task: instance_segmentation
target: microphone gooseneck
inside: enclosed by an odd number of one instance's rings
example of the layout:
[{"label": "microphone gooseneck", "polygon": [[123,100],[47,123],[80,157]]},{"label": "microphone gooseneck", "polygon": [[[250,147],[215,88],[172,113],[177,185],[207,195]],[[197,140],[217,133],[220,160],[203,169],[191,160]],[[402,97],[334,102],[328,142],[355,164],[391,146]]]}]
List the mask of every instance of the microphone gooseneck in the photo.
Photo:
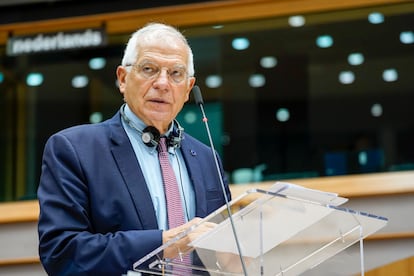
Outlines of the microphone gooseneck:
[{"label": "microphone gooseneck", "polygon": [[222,176],[217,158],[216,153],[212,139],[208,122],[204,109],[204,104],[200,88],[195,84],[191,92],[193,92],[196,104],[199,106],[202,113],[203,119],[202,119],[205,125],[209,141],[216,167],[219,178],[227,209],[227,213],[228,212],[233,234],[239,255],[243,270],[245,276],[247,276],[247,272],[246,267],[241,249],[241,247],[236,230],[232,215],[231,206],[230,206]]},{"label": "microphone gooseneck", "polygon": [[[196,85],[195,85],[192,90],[196,104],[198,105],[203,109],[203,107],[199,105],[202,105],[204,104],[200,88]],[[203,116],[205,117],[204,113],[203,111]]]}]

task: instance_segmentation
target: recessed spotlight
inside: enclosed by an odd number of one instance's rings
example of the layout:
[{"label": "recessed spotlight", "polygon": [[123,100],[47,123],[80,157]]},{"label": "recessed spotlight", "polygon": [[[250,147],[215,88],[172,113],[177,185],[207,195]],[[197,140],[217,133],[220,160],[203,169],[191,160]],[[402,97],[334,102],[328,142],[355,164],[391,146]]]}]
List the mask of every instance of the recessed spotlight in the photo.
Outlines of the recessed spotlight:
[{"label": "recessed spotlight", "polygon": [[103,120],[103,116],[101,112],[94,112],[90,115],[89,119],[90,123],[98,123],[102,121]]},{"label": "recessed spotlight", "polygon": [[26,84],[29,86],[39,86],[43,83],[44,79],[43,74],[39,73],[30,73],[29,75],[28,73],[26,80]]},{"label": "recessed spotlight", "polygon": [[192,111],[189,111],[185,113],[184,118],[185,122],[188,124],[193,124],[195,123],[197,119],[197,115],[196,113]]},{"label": "recessed spotlight", "polygon": [[371,106],[371,115],[374,117],[380,117],[383,113],[383,108],[381,104],[377,103],[376,103]]},{"label": "recessed spotlight", "polygon": [[305,23],[305,17],[300,15],[295,15],[297,16],[290,16],[288,20],[290,26],[295,27],[300,27],[304,25]]},{"label": "recessed spotlight", "polygon": [[288,109],[286,108],[279,108],[276,112],[276,119],[280,122],[285,122],[289,120],[290,118],[290,113]]},{"label": "recessed spotlight", "polygon": [[218,75],[211,75],[207,77],[205,81],[206,86],[210,88],[217,88],[221,86],[222,84],[222,77]]},{"label": "recessed spotlight", "polygon": [[359,53],[352,53],[348,55],[348,63],[351,65],[355,65],[353,66],[360,65],[364,62],[364,58],[363,54]]},{"label": "recessed spotlight", "polygon": [[106,60],[105,58],[97,57],[89,60],[89,67],[93,70],[98,70],[104,68],[106,64]]},{"label": "recessed spotlight", "polygon": [[339,75],[339,82],[343,84],[352,84],[354,82],[355,78],[355,76],[353,72],[351,71],[341,71]]},{"label": "recessed spotlight", "polygon": [[329,35],[320,35],[322,36],[318,36],[316,40],[316,45],[321,48],[328,48],[332,46],[334,41],[333,42],[333,38]]},{"label": "recessed spotlight", "polygon": [[261,74],[254,74],[250,76],[249,81],[249,85],[254,88],[263,87],[265,85],[266,81],[265,77]]},{"label": "recessed spotlight", "polygon": [[267,57],[262,57],[260,60],[260,65],[264,68],[271,69],[269,68],[274,68],[277,64],[277,59],[275,57],[271,56],[265,56]]},{"label": "recessed spotlight", "polygon": [[87,86],[89,82],[89,78],[87,76],[83,75],[79,75],[72,78],[72,86],[75,88],[83,88]]},{"label": "recessed spotlight", "polygon": [[398,80],[398,73],[396,69],[391,68],[389,69],[384,70],[382,76],[384,81],[389,82],[393,82]]},{"label": "recessed spotlight", "polygon": [[380,24],[384,22],[384,15],[381,13],[377,12],[373,12],[368,15],[368,21],[372,24]]},{"label": "recessed spotlight", "polygon": [[236,50],[244,50],[248,48],[250,44],[250,41],[246,38],[235,38],[232,42],[232,47]]},{"label": "recessed spotlight", "polygon": [[414,32],[410,31],[405,31],[400,33],[400,39],[401,43],[406,44],[410,44],[414,43]]}]

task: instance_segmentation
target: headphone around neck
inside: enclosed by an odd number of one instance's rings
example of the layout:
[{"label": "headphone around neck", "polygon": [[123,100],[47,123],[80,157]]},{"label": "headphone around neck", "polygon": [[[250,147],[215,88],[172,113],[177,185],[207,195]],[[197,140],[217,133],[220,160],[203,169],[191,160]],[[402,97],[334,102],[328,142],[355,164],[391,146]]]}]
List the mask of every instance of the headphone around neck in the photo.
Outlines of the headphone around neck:
[{"label": "headphone around neck", "polygon": [[[141,135],[141,139],[146,146],[150,147],[154,147],[158,146],[159,142],[161,136],[159,130],[153,126],[148,126],[141,130],[136,127],[133,123],[127,116],[124,111],[126,104],[123,104],[120,109],[120,113],[122,118],[130,127],[136,131]],[[173,122],[174,125],[172,130],[167,138],[167,146],[170,147],[176,148],[180,147],[181,142],[183,138],[183,134],[184,130],[178,122],[178,121],[174,119]]]}]

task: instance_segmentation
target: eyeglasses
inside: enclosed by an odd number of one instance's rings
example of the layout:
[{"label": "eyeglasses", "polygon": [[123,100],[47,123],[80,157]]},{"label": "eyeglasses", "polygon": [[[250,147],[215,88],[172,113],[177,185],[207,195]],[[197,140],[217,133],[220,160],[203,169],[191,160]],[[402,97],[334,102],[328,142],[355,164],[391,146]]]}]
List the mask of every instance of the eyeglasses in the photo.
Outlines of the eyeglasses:
[{"label": "eyeglasses", "polygon": [[126,67],[128,67],[132,66],[139,75],[144,78],[152,80],[158,78],[163,68],[164,69],[165,68],[169,77],[169,79],[178,84],[185,80],[187,77],[187,71],[185,67],[184,66],[180,66],[178,65],[170,68],[164,67],[162,67],[155,63],[151,62],[142,62],[144,63],[136,64],[127,64]]}]

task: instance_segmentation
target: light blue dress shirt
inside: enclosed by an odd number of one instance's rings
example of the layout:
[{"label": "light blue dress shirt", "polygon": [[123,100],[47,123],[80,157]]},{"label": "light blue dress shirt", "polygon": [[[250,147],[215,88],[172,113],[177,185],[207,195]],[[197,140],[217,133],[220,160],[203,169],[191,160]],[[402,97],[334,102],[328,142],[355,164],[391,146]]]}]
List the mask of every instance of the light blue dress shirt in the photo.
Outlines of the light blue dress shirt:
[{"label": "light blue dress shirt", "polygon": [[[130,140],[136,156],[141,168],[150,193],[156,214],[158,224],[160,229],[164,230],[168,229],[167,211],[161,171],[158,158],[158,153],[156,147],[149,147],[143,143],[140,133],[135,129],[142,130],[147,126],[129,109],[128,105],[125,105],[124,114],[130,120],[129,124],[122,119],[122,124]],[[181,194],[182,201],[185,212],[185,217],[186,221],[191,220],[195,215],[195,197],[193,187],[190,180],[181,151],[177,148],[170,147],[168,150],[170,162],[174,170]],[[166,135],[167,136],[174,129],[172,124]]]}]

